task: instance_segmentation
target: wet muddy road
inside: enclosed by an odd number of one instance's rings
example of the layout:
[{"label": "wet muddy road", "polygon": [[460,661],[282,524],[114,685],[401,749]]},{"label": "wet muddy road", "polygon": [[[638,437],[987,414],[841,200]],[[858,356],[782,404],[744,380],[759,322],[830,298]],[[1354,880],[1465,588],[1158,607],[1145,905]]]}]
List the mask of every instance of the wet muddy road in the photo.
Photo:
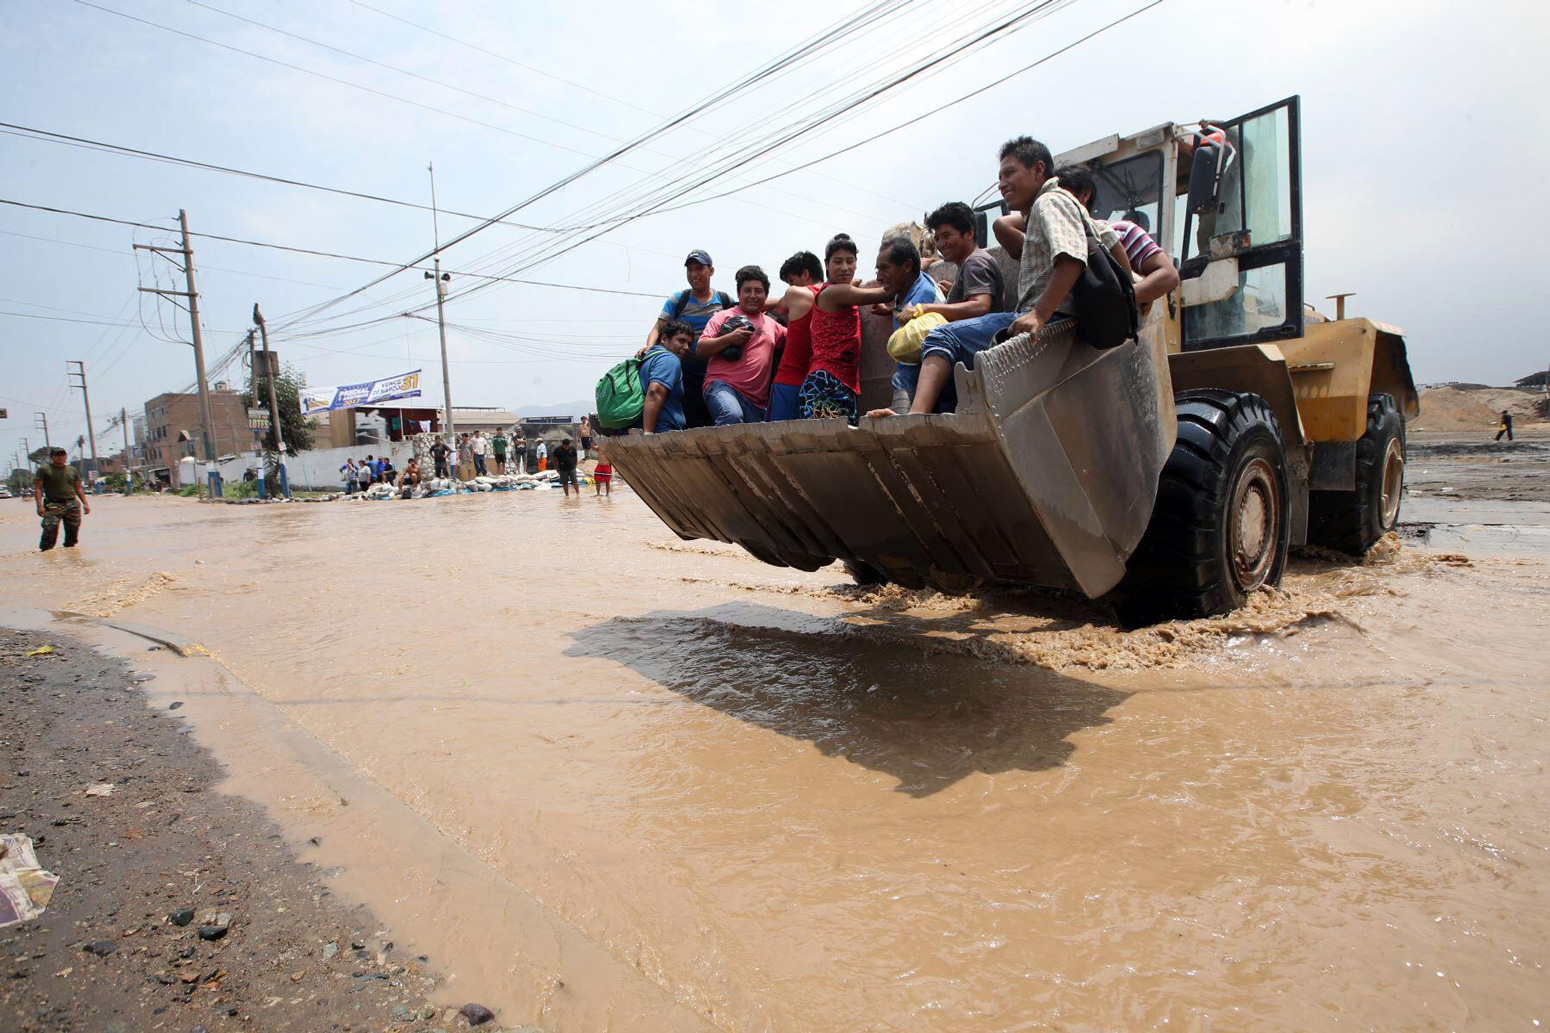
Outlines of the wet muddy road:
[{"label": "wet muddy road", "polygon": [[1550,582],[1542,559],[1391,547],[1365,566],[1300,560],[1280,591],[1233,618],[1120,634],[1087,604],[1010,591],[964,599],[845,588],[838,567],[810,574],[770,568],[717,543],[679,543],[626,491],[607,503],[526,493],[378,504],[206,507],[180,500],[101,500],[75,554],[28,552],[36,525],[22,503],[0,508],[0,577],[7,607],[77,612],[171,630],[200,643],[215,660],[161,658],[157,685],[178,684],[198,733],[232,769],[232,788],[263,800],[343,892],[374,907],[402,943],[448,961],[452,990],[500,1005],[501,1021],[560,1030],[1089,1030],[1532,1029],[1550,1019],[1550,709],[1545,698]]}]

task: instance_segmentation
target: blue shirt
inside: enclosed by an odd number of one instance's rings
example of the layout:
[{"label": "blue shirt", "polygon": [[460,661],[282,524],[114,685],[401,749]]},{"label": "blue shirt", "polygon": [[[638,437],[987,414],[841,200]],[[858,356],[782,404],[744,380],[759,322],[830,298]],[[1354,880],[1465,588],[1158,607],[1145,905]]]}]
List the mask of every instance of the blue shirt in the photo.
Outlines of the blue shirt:
[{"label": "blue shirt", "polygon": [[[670,295],[664,304],[661,314],[662,318],[669,319],[676,318],[690,326],[694,331],[697,339],[711,317],[724,308],[721,299],[721,293],[713,290],[708,301],[702,302],[694,298],[691,291],[687,289]],[[688,296],[681,313],[675,317],[674,312],[680,301]],[[727,298],[735,304],[735,297],[730,296]]]},{"label": "blue shirt", "polygon": [[684,430],[686,423],[683,406],[684,396],[682,363],[675,353],[659,345],[649,350],[641,363],[639,374],[642,394],[648,394],[652,384],[661,384],[667,388],[668,394],[658,414],[654,431]]},{"label": "blue shirt", "polygon": [[898,312],[902,311],[915,304],[925,304],[935,302],[938,296],[938,286],[923,269],[916,281],[911,286],[901,297],[896,307],[894,322],[895,330],[901,326],[898,317]]}]

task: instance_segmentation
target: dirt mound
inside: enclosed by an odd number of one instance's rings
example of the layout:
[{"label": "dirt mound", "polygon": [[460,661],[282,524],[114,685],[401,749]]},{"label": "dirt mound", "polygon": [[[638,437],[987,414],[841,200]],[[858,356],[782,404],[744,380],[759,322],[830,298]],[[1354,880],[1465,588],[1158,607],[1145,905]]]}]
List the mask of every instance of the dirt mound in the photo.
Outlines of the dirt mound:
[{"label": "dirt mound", "polygon": [[1420,390],[1421,415],[1409,426],[1414,431],[1494,433],[1501,411],[1505,409],[1512,413],[1516,423],[1538,422],[1538,417],[1533,414],[1534,403],[1543,396],[1532,389],[1448,386]]}]

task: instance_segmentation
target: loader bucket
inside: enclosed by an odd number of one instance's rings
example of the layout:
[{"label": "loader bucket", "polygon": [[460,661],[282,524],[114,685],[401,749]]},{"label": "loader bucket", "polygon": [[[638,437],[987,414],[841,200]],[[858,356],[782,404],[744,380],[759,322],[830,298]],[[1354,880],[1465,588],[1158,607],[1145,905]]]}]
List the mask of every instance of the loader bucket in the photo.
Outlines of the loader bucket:
[{"label": "loader bucket", "polygon": [[764,562],[812,571],[837,559],[867,564],[901,584],[960,592],[987,580],[1075,588],[1094,598],[1114,587],[1148,523],[1162,466],[1173,446],[1176,428],[1163,346],[1133,342],[1101,352],[1075,337],[1072,320],[1047,326],[1036,340],[1023,335],[979,354],[974,370],[956,366],[957,413],[861,420],[855,428],[839,420],[807,420],[697,429],[646,436],[636,432],[609,440],[610,462],[662,520],[683,539],[708,538],[739,545]]}]

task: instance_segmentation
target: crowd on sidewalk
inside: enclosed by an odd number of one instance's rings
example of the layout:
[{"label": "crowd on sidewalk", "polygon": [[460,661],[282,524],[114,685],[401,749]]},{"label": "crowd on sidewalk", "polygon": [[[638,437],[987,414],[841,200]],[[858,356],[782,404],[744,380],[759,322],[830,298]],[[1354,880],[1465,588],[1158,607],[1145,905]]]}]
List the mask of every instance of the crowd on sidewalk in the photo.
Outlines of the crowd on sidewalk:
[{"label": "crowd on sidewalk", "polygon": [[394,467],[391,457],[368,454],[358,461],[351,456],[338,468],[348,495],[369,491],[374,485],[387,485],[402,491],[422,488],[432,480],[445,482],[456,491],[457,486],[497,478],[525,478],[553,471],[556,480],[568,496],[573,489],[580,494],[579,472],[585,460],[596,461],[590,475],[599,495],[611,495],[612,469],[595,445],[589,417],[580,418],[579,447],[567,436],[559,439],[551,450],[549,443],[536,435],[529,440],[519,427],[509,435],[499,428],[489,435],[482,430],[435,436],[425,451],[431,468],[426,471],[418,457],[409,459],[402,471]]}]

